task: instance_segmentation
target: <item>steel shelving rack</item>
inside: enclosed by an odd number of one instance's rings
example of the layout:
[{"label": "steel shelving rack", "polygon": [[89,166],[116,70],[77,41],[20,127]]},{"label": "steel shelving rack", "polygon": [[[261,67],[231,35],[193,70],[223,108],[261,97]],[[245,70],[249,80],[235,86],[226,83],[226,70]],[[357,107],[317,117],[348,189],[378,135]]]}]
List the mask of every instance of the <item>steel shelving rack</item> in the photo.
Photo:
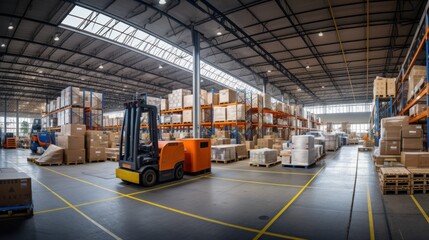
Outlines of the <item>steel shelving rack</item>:
[{"label": "steel shelving rack", "polygon": [[[426,124],[426,133],[429,132],[429,113],[428,109],[429,103],[428,85],[429,75],[429,26],[429,11],[428,13],[429,1],[423,12],[423,15],[417,28],[416,32],[398,76],[397,78],[400,83],[398,98],[395,100],[397,115],[406,115],[411,107],[423,99],[426,101],[426,110],[416,116],[412,117],[409,121],[410,123],[423,122]],[[412,68],[420,58],[421,61],[423,58],[426,66],[426,74],[425,85],[422,90],[407,102],[405,91],[405,84]],[[426,134],[426,147],[429,147],[429,135]]]}]

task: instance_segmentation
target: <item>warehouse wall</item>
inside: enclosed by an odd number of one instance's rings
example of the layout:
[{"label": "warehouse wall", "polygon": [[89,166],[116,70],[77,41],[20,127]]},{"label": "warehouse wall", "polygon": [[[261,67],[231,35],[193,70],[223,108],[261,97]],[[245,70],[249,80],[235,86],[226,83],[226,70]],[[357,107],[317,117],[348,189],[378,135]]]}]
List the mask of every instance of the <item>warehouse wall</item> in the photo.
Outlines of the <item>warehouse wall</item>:
[{"label": "warehouse wall", "polygon": [[318,114],[318,115],[321,119],[323,123],[329,122],[336,123],[346,122],[355,123],[368,123],[370,116],[370,112],[362,112],[358,113],[347,113],[327,114]]}]

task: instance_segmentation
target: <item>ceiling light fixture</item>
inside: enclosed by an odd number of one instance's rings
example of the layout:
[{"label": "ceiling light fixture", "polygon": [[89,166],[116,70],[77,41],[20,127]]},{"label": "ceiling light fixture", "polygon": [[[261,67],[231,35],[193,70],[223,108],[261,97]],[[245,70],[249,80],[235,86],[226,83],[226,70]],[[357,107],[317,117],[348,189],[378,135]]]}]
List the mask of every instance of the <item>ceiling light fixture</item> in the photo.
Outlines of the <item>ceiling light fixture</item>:
[{"label": "ceiling light fixture", "polygon": [[270,73],[273,71],[269,70],[266,72]]},{"label": "ceiling light fixture", "polygon": [[44,72],[41,70],[39,70],[38,73],[41,74]]},{"label": "ceiling light fixture", "polygon": [[326,86],[322,86],[322,89],[326,88],[324,87]]},{"label": "ceiling light fixture", "polygon": [[55,34],[54,38],[52,39],[55,41],[59,41],[60,39],[58,34]]},{"label": "ceiling light fixture", "polygon": [[102,64],[100,64],[99,69],[103,69],[104,68]]},{"label": "ceiling light fixture", "polygon": [[159,4],[162,5],[166,4],[166,0],[159,0]]},{"label": "ceiling light fixture", "polygon": [[318,35],[320,37],[322,37],[324,35],[323,32],[319,32]]},{"label": "ceiling light fixture", "polygon": [[222,33],[219,29],[216,34],[217,35],[219,36],[223,34]]},{"label": "ceiling light fixture", "polygon": [[3,43],[1,45],[2,48],[6,47],[6,45],[7,44]]},{"label": "ceiling light fixture", "polygon": [[301,91],[300,87],[299,89],[298,87],[297,91]]},{"label": "ceiling light fixture", "polygon": [[159,65],[158,68],[161,69],[164,67],[161,65]]},{"label": "ceiling light fixture", "polygon": [[307,64],[306,69],[309,69],[311,67],[308,65]]},{"label": "ceiling light fixture", "polygon": [[13,30],[14,28],[12,23],[11,21],[8,27],[9,30]]}]

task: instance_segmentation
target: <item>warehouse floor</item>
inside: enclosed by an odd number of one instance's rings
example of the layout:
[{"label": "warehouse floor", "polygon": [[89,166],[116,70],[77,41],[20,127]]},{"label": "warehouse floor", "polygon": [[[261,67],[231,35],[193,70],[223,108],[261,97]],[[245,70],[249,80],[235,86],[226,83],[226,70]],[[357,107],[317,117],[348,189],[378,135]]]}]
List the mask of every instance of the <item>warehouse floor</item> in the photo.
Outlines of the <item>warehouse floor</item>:
[{"label": "warehouse floor", "polygon": [[229,164],[212,164],[212,174],[192,177],[186,175],[184,180],[162,184],[151,188],[123,184],[114,174],[115,162],[94,163],[82,165],[43,167],[27,162],[28,150],[0,150],[0,167],[15,167],[33,177],[33,193],[35,214],[32,218],[1,221],[0,237],[4,239],[85,239],[249,239],[257,237],[261,239],[296,238],[315,239],[359,239],[370,239],[372,234],[378,239],[426,239],[429,234],[429,194],[409,195],[381,195],[375,170],[368,151],[357,154],[357,146],[347,146],[334,153],[330,153],[313,168],[308,169],[280,167],[260,168],[248,166],[248,160]]}]

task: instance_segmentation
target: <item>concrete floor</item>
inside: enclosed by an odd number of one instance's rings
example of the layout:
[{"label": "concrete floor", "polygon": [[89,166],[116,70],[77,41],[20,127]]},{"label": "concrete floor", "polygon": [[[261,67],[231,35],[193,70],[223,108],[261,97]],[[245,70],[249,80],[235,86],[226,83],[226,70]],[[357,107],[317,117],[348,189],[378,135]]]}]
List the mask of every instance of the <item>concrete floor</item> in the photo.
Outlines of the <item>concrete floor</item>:
[{"label": "concrete floor", "polygon": [[372,234],[376,239],[429,239],[429,194],[411,195],[381,195],[375,170],[369,153],[361,151],[357,162],[357,146],[347,146],[334,153],[330,153],[314,167],[309,169],[276,167],[268,168],[249,167],[246,160],[226,165],[214,164],[210,175],[192,177],[187,175],[183,181],[165,183],[151,188],[123,184],[113,173],[118,163],[112,162],[94,163],[82,165],[43,167],[27,162],[28,150],[0,150],[0,167],[15,167],[33,177],[33,192],[35,215],[28,219],[0,221],[0,239],[198,239],[278,239],[282,238],[327,239],[371,239]]}]

